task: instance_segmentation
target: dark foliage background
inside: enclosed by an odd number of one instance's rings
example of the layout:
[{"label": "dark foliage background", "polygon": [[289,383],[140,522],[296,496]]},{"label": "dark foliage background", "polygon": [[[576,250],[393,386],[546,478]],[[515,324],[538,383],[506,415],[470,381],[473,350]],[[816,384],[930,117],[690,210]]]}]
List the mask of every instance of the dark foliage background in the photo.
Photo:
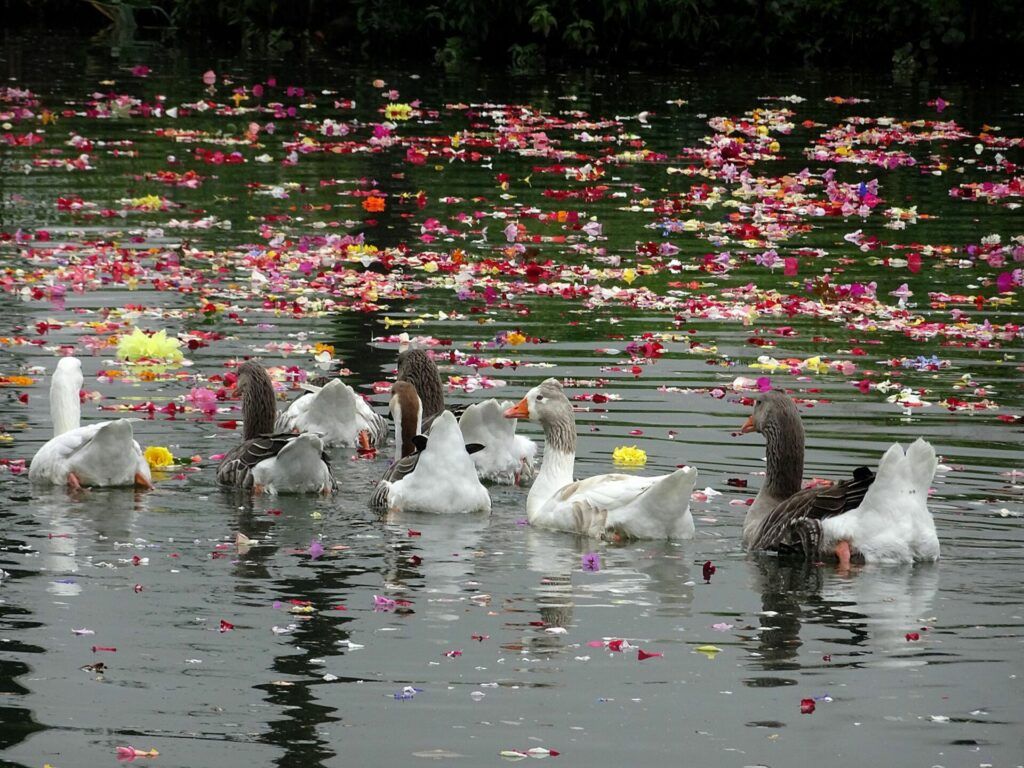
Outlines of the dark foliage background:
[{"label": "dark foliage background", "polygon": [[478,61],[519,70],[541,69],[548,64],[580,62],[634,67],[726,61],[746,64],[892,67],[911,71],[923,68],[984,69],[1024,69],[1024,2],[1020,0],[439,0],[225,0],[0,0],[8,33],[21,27],[73,28],[107,37],[113,46],[141,38],[182,45],[213,44],[224,53],[280,54],[333,53],[354,58],[429,59],[450,70]]}]

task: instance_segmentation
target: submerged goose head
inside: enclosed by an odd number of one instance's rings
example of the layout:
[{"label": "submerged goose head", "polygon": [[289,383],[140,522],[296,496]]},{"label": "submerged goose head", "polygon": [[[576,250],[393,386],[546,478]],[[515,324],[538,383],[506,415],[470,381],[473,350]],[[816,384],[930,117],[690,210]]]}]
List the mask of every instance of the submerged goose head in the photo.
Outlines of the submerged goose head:
[{"label": "submerged goose head", "polygon": [[389,404],[390,409],[396,425],[396,461],[415,452],[414,438],[421,431],[423,408],[415,387],[407,381],[397,381],[392,387],[392,394]]},{"label": "submerged goose head", "polygon": [[795,404],[789,396],[776,389],[764,394],[755,406],[753,411],[741,428],[742,434],[756,431],[765,436],[767,467],[764,489],[775,499],[785,499],[800,490],[802,481],[805,443],[805,435],[800,415]]},{"label": "submerged goose head", "polygon": [[444,396],[438,369],[436,364],[424,350],[412,348],[402,352],[399,356],[397,379],[412,384],[415,388],[422,403],[423,417],[428,419],[444,410]]},{"label": "submerged goose head", "polygon": [[58,363],[51,380],[50,397],[51,418],[55,437],[79,427],[81,410],[80,392],[84,383],[80,359],[73,357],[64,357]]},{"label": "submerged goose head", "polygon": [[575,420],[571,404],[565,395],[559,380],[550,377],[529,391],[520,402],[504,411],[505,418],[526,419],[540,423],[544,430],[547,447],[566,454],[575,454],[576,439]]},{"label": "submerged goose head", "polygon": [[243,440],[250,440],[260,435],[273,433],[276,414],[276,398],[271,378],[262,365],[255,361],[245,361],[239,368],[236,389],[241,393],[242,401],[243,427]]}]

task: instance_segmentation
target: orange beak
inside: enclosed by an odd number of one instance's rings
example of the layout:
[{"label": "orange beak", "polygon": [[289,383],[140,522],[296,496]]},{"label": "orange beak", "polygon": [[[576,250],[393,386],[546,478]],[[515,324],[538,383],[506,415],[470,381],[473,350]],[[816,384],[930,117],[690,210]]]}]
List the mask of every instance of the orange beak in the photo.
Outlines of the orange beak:
[{"label": "orange beak", "polygon": [[515,405],[505,410],[503,414],[505,418],[516,419],[529,419],[529,405],[525,397]]},{"label": "orange beak", "polygon": [[753,414],[747,418],[740,430],[740,434],[746,434],[757,430],[753,418]]}]

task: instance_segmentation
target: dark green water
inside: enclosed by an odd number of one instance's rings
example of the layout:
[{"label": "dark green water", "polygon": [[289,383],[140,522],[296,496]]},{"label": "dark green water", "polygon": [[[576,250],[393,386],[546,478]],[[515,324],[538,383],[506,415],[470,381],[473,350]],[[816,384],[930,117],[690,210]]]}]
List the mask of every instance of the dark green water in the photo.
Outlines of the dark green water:
[{"label": "dark green water", "polygon": [[[411,517],[382,524],[365,504],[386,463],[334,458],[343,492],[333,499],[239,499],[216,491],[211,457],[239,436],[192,412],[139,421],[138,440],[202,459],[196,472],[168,473],[151,494],[97,490],[81,498],[31,489],[25,474],[0,474],[2,758],[14,766],[112,765],[121,744],[160,751],[149,766],[499,764],[501,750],[556,749],[564,765],[1020,765],[1022,742],[1021,437],[1021,316],[1018,293],[999,294],[995,280],[1016,267],[1013,238],[1024,236],[1018,196],[989,202],[950,197],[960,183],[1007,182],[1020,173],[1021,89],[1015,82],[896,82],[876,74],[717,72],[447,76],[371,66],[259,64],[175,57],[157,50],[120,64],[72,42],[13,41],[0,60],[12,88],[29,88],[41,103],[0,133],[44,139],[31,147],[0,143],[0,341],[0,376],[31,375],[37,383],[0,389],[1,459],[28,459],[50,434],[46,386],[61,345],[73,346],[104,406],[177,402],[243,354],[316,372],[307,344],[328,343],[363,391],[392,374],[396,344],[379,339],[406,330],[491,362],[478,373],[507,386],[451,392],[451,401],[514,397],[550,374],[580,380],[570,393],[621,395],[605,405],[580,402],[578,475],[609,471],[613,447],[633,443],[648,451],[647,473],[691,462],[702,472],[697,486],[722,493],[692,504],[698,534],[692,542],[614,547],[523,527],[525,490],[493,487],[490,519]],[[930,504],[944,549],[937,565],[911,568],[795,569],[739,551],[743,502],[761,483],[763,443],[731,436],[749,413],[733,380],[763,376],[807,399],[808,476],[835,476],[876,459],[890,443],[926,436],[944,459]],[[754,160],[747,186],[703,161],[710,120],[754,111],[793,123],[770,158]],[[99,370],[125,370],[104,340],[131,327],[217,334],[186,354],[192,364],[147,378],[96,379]],[[910,153],[917,165],[890,169],[808,158],[827,131],[865,118],[908,121],[905,135],[855,145]],[[398,255],[399,271],[379,279],[355,269],[308,281],[300,265],[325,246],[313,238],[357,233]],[[201,73],[211,68],[248,88],[276,74],[278,86],[260,101],[296,107],[298,116],[215,114],[235,86],[205,92]],[[878,181],[879,204],[867,215],[818,215],[828,168],[842,184]],[[526,226],[554,295],[523,280],[502,230],[513,220]],[[193,112],[179,118],[90,114],[112,92]],[[424,112],[396,125],[392,147],[369,142],[390,88]],[[852,372],[764,371],[757,356],[849,362]],[[469,265],[493,259],[494,270],[426,272],[419,263],[458,248]],[[877,302],[843,305],[824,275],[835,285],[876,283]],[[643,661],[587,643],[620,637],[664,656]],[[168,186],[145,175],[168,170],[205,176],[199,188]],[[772,191],[809,168],[806,205]],[[440,150],[455,132],[483,157],[450,161]],[[800,262],[796,276],[754,261],[769,249]],[[656,339],[665,347],[655,360],[631,359],[626,346]],[[195,149],[241,153],[245,164],[204,164]],[[919,220],[891,230],[883,210],[915,206]],[[42,166],[80,154],[87,139],[90,171]],[[408,612],[374,612],[374,594],[410,601]],[[371,214],[352,191],[386,194],[386,210]],[[931,405],[909,408],[885,400],[903,387]],[[153,194],[178,206],[164,212],[131,207]],[[325,137],[317,131],[326,117],[347,125],[348,136]],[[378,292],[375,311],[352,309],[371,281]],[[580,556],[598,549],[603,570],[583,573]],[[604,170],[599,180],[566,178],[589,163]],[[252,119],[263,125],[257,147],[240,138]],[[313,562],[303,552],[319,536],[329,554]],[[544,343],[494,344],[510,330]],[[298,298],[329,303],[320,311],[292,312]],[[233,546],[239,530],[259,543],[244,555]],[[558,210],[602,226],[589,236]],[[307,151],[324,141],[348,142],[339,153]],[[678,247],[658,260],[636,244]],[[193,144],[158,131],[202,131]],[[937,371],[900,363],[935,356]],[[705,559],[719,567],[710,584],[701,583]],[[472,377],[474,367],[454,363],[444,373]],[[394,698],[405,685],[423,689],[411,701]],[[141,61],[154,70],[145,80],[127,71]],[[800,699],[815,697],[815,714],[800,715]],[[940,96],[950,104],[941,115],[925,103]],[[712,659],[694,649],[708,643],[723,649]],[[920,272],[905,265],[909,252],[922,255]],[[86,421],[111,415],[87,403]],[[867,103],[834,104],[829,96],[859,97]],[[277,276],[261,289],[252,269]],[[42,107],[59,115],[52,125],[38,120]],[[96,205],[75,212],[57,198]],[[907,283],[906,308],[890,294]],[[655,209],[686,197],[670,216]],[[779,291],[779,302],[744,287]],[[547,142],[521,126],[535,120]],[[858,390],[858,380],[896,388]],[[646,149],[651,157],[607,157]]]}]

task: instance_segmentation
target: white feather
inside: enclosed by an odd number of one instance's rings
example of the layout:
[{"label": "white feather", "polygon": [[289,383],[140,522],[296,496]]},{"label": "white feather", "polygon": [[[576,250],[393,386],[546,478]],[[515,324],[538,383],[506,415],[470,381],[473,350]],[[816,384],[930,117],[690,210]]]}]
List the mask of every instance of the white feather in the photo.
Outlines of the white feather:
[{"label": "white feather", "polygon": [[454,416],[448,411],[444,411],[434,420],[425,450],[421,451],[415,468],[411,473],[388,486],[388,507],[397,510],[436,513],[457,513],[490,512],[491,502],[486,488],[480,483],[475,466],[464,445],[462,434]]},{"label": "white feather", "polygon": [[59,362],[52,378],[50,394],[51,418],[54,425],[54,436],[37,451],[30,464],[29,477],[32,483],[66,485],[73,472],[83,486],[130,486],[135,484],[137,474],[151,482],[151,472],[139,445],[134,439],[130,420],[122,419],[81,426],[79,392],[83,382],[80,360],[69,356]]},{"label": "white feather", "polygon": [[503,418],[504,410],[514,404],[510,402],[501,403],[493,398],[468,406],[458,422],[466,444],[481,443],[485,448],[471,455],[481,480],[508,484],[532,478],[537,447],[533,441],[516,433],[517,420]]},{"label": "white feather", "polygon": [[848,541],[853,549],[863,555],[866,562],[903,563],[938,560],[940,547],[932,516],[927,507],[928,491],[938,463],[934,448],[920,437],[906,451],[898,444],[892,445],[882,457],[876,477],[857,509],[822,521],[823,547],[830,549],[841,540]]},{"label": "white feather", "polygon": [[334,379],[321,388],[304,385],[311,391],[295,400],[286,411],[278,416],[274,430],[281,432],[310,432],[321,435],[327,445],[350,447],[357,445],[359,433],[364,430],[369,431],[373,444],[379,447],[387,442],[387,423],[352,388],[339,379]]}]

